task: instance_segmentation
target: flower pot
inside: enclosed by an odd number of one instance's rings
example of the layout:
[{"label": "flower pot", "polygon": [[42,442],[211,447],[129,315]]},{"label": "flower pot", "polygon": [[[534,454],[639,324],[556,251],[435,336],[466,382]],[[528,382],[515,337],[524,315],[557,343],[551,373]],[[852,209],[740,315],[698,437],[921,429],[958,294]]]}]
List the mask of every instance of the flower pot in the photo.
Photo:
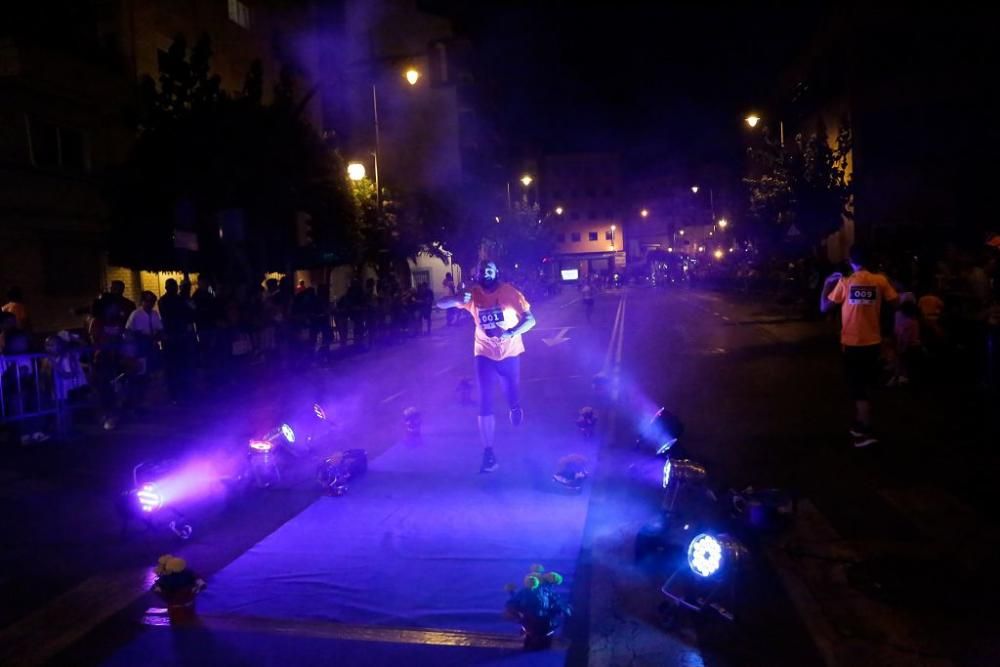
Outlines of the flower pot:
[{"label": "flower pot", "polygon": [[159,593],[166,604],[168,617],[172,625],[185,624],[193,622],[196,616],[196,610],[195,606],[196,592],[194,588],[187,588],[179,590]]}]

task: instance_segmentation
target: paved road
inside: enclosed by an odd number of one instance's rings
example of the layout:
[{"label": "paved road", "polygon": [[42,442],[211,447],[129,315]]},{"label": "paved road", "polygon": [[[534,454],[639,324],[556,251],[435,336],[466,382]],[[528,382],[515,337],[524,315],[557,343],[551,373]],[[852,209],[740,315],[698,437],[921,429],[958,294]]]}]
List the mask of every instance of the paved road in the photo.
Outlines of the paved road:
[{"label": "paved road", "polygon": [[[607,392],[592,395],[601,417],[602,452],[592,482],[594,486],[575,602],[581,611],[570,628],[570,663],[599,665],[899,665],[997,664],[996,615],[987,602],[996,589],[996,523],[989,512],[997,455],[983,443],[1000,441],[987,399],[951,388],[886,393],[880,423],[889,439],[876,451],[854,452],[842,428],[848,421],[834,337],[826,324],[799,321],[741,299],[693,290],[659,291],[634,289],[601,293],[592,325],[585,323],[581,305],[570,292],[537,308],[541,328],[530,335],[524,373],[527,418],[571,427],[580,391],[596,374],[608,378]],[[470,475],[478,464],[472,409],[453,405],[457,380],[471,375],[469,330],[437,329],[433,337],[342,360],[332,370],[280,379],[278,390],[236,391],[210,409],[166,410],[143,423],[46,451],[16,451],[0,468],[9,521],[4,537],[0,643],[9,658],[59,652],[68,663],[94,663],[132,635],[149,599],[141,595],[147,562],[177,546],[168,535],[148,534],[120,543],[111,501],[134,461],[169,451],[239,451],[249,434],[268,426],[286,406],[323,397],[333,411],[345,416],[344,442],[360,443],[374,456],[397,440],[404,406],[451,410],[470,440]],[[709,466],[713,487],[778,486],[795,491],[801,499],[794,528],[777,536],[750,537],[754,558],[736,609],[741,620],[733,626],[693,617],[669,633],[658,624],[659,587],[668,564],[633,560],[634,535],[658,513],[658,491],[645,482],[658,463],[632,446],[635,424],[659,404],[682,416],[687,426],[686,453]],[[306,470],[278,492],[251,495],[234,504],[207,507],[197,537],[181,550],[209,576],[309,504],[316,496]],[[501,451],[516,435],[500,427]]]}]

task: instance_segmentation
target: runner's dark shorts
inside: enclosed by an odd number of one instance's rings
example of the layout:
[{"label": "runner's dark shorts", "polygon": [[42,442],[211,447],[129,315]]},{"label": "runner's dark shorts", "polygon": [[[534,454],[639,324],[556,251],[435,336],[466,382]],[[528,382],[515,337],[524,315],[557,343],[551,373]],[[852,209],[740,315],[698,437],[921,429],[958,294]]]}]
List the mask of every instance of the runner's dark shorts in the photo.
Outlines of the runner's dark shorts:
[{"label": "runner's dark shorts", "polygon": [[880,368],[881,344],[863,346],[844,346],[843,351],[847,381],[851,400],[868,400],[870,396],[870,391],[878,382]]},{"label": "runner's dark shorts", "polygon": [[474,357],[479,387],[480,402],[479,416],[489,416],[494,414],[493,405],[495,386],[497,375],[503,381],[508,403],[511,408],[519,406],[520,364],[520,356],[507,357],[501,361],[497,361],[478,355]]}]

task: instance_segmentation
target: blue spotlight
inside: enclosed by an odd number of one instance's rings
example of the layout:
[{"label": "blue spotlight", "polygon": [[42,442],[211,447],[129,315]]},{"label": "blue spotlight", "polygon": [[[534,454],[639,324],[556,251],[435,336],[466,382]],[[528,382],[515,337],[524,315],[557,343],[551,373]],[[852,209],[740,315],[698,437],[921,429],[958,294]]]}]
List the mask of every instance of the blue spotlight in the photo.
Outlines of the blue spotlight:
[{"label": "blue spotlight", "polygon": [[735,566],[744,559],[747,553],[746,548],[739,542],[727,534],[714,535],[707,533],[702,533],[693,538],[689,545],[687,555],[688,564],[692,572],[701,577],[708,578],[722,574],[725,568]]}]

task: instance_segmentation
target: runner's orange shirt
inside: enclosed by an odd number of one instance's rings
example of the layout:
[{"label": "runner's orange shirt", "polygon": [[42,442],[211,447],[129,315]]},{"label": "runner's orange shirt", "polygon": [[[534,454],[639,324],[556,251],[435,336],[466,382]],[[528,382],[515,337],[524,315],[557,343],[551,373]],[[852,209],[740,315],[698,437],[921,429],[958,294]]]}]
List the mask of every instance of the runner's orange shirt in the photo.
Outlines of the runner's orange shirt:
[{"label": "runner's orange shirt", "polygon": [[471,290],[472,300],[460,306],[471,313],[476,324],[474,339],[474,355],[486,357],[496,361],[522,354],[525,348],[520,334],[507,340],[502,340],[498,337],[500,331],[507,330],[516,326],[522,315],[531,309],[525,297],[509,283],[501,283],[494,291],[489,292],[476,285]]},{"label": "runner's orange shirt", "polygon": [[842,305],[842,320],[841,343],[846,346],[859,346],[876,345],[881,343],[880,312],[883,301],[893,301],[898,298],[898,294],[884,275],[861,270],[840,279],[829,296],[829,300]]}]

